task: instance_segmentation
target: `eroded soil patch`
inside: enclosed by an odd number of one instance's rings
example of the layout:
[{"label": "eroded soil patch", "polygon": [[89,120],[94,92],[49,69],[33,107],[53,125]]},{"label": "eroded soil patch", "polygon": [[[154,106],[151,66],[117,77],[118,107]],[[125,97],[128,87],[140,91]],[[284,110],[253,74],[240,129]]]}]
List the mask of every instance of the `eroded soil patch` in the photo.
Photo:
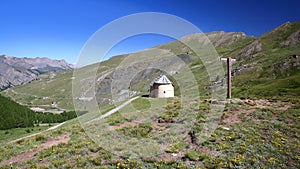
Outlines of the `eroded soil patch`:
[{"label": "eroded soil patch", "polygon": [[0,164],[0,166],[9,165],[15,165],[21,163],[25,161],[31,160],[31,159],[35,157],[33,156],[42,150],[45,149],[50,148],[57,145],[61,143],[68,143],[68,142],[70,139],[70,133],[66,133],[61,135],[60,136],[48,138],[44,143],[37,147],[33,149],[18,155],[11,158],[7,160],[2,161]]}]

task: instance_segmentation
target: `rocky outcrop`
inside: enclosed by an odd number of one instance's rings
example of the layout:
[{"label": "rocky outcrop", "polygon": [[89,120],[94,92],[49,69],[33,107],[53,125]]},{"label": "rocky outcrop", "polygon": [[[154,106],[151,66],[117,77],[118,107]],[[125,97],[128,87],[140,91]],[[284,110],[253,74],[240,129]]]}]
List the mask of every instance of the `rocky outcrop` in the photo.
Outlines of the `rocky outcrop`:
[{"label": "rocky outcrop", "polygon": [[288,56],[280,62],[269,66],[268,69],[271,70],[272,70],[272,72],[268,74],[271,74],[276,77],[287,77],[292,75],[296,73],[300,70],[300,54],[296,54]]},{"label": "rocky outcrop", "polygon": [[226,47],[230,46],[235,42],[240,39],[245,39],[247,37],[245,33],[241,32],[231,32],[217,31],[219,32],[214,32],[206,34],[207,36],[215,47]]},{"label": "rocky outcrop", "polygon": [[255,40],[255,41],[248,45],[243,49],[240,51],[239,56],[236,57],[239,59],[241,59],[238,57],[242,57],[245,60],[250,60],[248,59],[254,58],[258,56],[260,51],[262,51],[262,44],[259,40]]},{"label": "rocky outcrop", "polygon": [[294,46],[300,43],[300,29],[290,35],[286,40],[281,43],[282,46]]}]

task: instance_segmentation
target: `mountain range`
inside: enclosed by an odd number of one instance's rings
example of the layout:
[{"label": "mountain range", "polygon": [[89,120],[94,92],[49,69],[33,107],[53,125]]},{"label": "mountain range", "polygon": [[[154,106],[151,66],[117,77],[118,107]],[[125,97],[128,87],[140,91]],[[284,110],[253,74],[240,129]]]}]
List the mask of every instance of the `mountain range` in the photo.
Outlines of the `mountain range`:
[{"label": "mountain range", "polygon": [[[78,99],[84,101],[95,95],[98,103],[103,104],[112,103],[124,100],[131,96],[141,93],[148,93],[150,81],[161,74],[167,74],[175,83],[175,94],[180,95],[180,89],[175,79],[182,78],[182,69],[186,66],[191,70],[197,82],[200,95],[210,97],[213,84],[225,82],[225,76],[210,78],[201,58],[206,58],[207,49],[199,49],[203,56],[196,56],[195,52],[185,44],[198,44],[207,45],[207,39],[203,38],[204,36],[208,38],[220,57],[229,57],[234,58],[238,61],[233,65],[232,76],[233,74],[233,97],[248,98],[260,98],[260,97],[297,99],[300,93],[300,21],[292,23],[288,22],[266,33],[259,37],[248,36],[242,32],[230,32],[218,31],[205,34],[193,34],[182,38],[178,41],[172,42],[134,53],[115,56],[106,61],[83,67],[77,70],[85,79],[78,82],[79,88],[75,91],[82,91],[82,95]],[[39,76],[39,80],[7,90],[2,93],[23,104],[35,106],[50,106],[54,102],[58,102],[58,107],[63,109],[72,110],[72,89],[73,71],[64,71],[56,74],[56,78],[49,78],[49,75]],[[47,65],[43,64],[42,69],[31,69],[32,67],[26,67],[24,77],[29,80],[36,78],[39,73],[47,71],[41,71],[49,68],[69,69],[73,68],[64,62],[55,61],[62,64]],[[123,81],[130,81],[129,86],[117,82]],[[89,85],[95,83],[95,94],[93,94],[93,88]],[[96,76],[92,78],[93,74],[88,73],[96,71]],[[187,90],[194,86],[183,86]],[[22,84],[22,82],[15,80],[15,84]],[[134,77],[131,76],[138,72]],[[11,83],[6,84],[8,87]],[[2,56],[2,60],[6,57]],[[158,70],[162,68],[165,70]]]},{"label": "mountain range", "polygon": [[73,69],[73,65],[67,63],[66,61],[62,60],[53,60],[46,58],[19,58],[5,55],[1,55],[0,58],[0,90],[2,90],[10,87],[19,85],[27,83],[37,78],[39,76],[38,75],[47,73],[60,71],[65,70],[69,70]]}]

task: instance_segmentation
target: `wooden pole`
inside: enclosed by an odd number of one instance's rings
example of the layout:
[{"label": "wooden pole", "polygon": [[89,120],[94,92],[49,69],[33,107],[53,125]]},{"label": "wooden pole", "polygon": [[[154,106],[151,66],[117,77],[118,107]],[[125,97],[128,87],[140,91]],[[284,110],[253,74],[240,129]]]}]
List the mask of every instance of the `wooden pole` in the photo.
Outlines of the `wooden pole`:
[{"label": "wooden pole", "polygon": [[220,60],[225,62],[226,60],[227,66],[227,98],[230,99],[231,97],[231,79],[232,79],[231,75],[232,63],[233,63],[237,60],[235,59],[231,59],[230,57],[228,58],[220,58],[222,59]]},{"label": "wooden pole", "polygon": [[228,85],[227,90],[227,98],[230,99],[231,97],[231,58],[229,58],[231,57],[227,58],[227,72],[228,76],[227,79],[228,77],[227,82]]}]

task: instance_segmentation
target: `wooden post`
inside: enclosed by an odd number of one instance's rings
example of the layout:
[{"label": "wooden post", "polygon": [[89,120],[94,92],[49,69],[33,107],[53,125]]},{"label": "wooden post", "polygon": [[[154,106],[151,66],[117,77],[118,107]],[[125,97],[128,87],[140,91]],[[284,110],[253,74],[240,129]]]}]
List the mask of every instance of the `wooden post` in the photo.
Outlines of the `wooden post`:
[{"label": "wooden post", "polygon": [[231,58],[229,58],[231,57],[227,58],[227,86],[228,84],[227,91],[227,98],[230,99],[231,97]]},{"label": "wooden post", "polygon": [[231,59],[230,57],[228,58],[221,58],[222,61],[226,61],[227,65],[227,98],[230,99],[231,97],[231,71],[232,63],[233,63],[237,60],[235,59]]}]

